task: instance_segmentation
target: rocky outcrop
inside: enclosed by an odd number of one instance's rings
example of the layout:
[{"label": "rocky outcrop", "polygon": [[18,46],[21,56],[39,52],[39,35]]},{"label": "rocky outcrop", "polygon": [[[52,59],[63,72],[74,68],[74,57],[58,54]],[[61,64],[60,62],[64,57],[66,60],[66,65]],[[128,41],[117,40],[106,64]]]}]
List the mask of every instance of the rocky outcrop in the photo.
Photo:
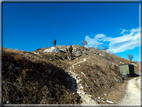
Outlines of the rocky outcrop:
[{"label": "rocky outcrop", "polygon": [[96,52],[92,49],[88,50],[91,52]]},{"label": "rocky outcrop", "polygon": [[60,48],[56,47],[52,47],[50,49],[46,49],[43,51],[48,53],[49,52],[61,53],[62,51],[58,49]]},{"label": "rocky outcrop", "polygon": [[99,55],[99,53],[97,51],[95,54]]},{"label": "rocky outcrop", "polygon": [[82,54],[87,55],[89,54],[85,52],[81,52],[83,53]]},{"label": "rocky outcrop", "polygon": [[82,51],[73,50],[72,53],[76,56],[80,56],[82,53]]},{"label": "rocky outcrop", "polygon": [[102,54],[98,54],[101,56],[106,57],[106,56],[105,52],[100,53]]},{"label": "rocky outcrop", "polygon": [[83,51],[78,50],[80,51],[77,50],[73,50],[73,52],[72,53],[76,56],[80,56],[82,54],[87,55],[89,54]]},{"label": "rocky outcrop", "polygon": [[74,59],[72,55],[69,55],[68,58],[69,60],[73,60]]}]

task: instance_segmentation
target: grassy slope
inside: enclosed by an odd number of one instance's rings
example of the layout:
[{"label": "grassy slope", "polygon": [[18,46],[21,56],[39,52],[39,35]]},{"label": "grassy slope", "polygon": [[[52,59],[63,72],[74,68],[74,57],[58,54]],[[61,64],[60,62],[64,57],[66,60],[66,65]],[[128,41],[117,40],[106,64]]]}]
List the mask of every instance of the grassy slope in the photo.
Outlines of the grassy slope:
[{"label": "grassy slope", "polygon": [[[67,59],[69,52],[63,53],[45,53],[43,52],[45,48],[39,49],[32,52],[21,51],[3,48],[2,57],[2,79],[3,85],[2,89],[3,93],[3,103],[6,103],[9,99],[10,103],[24,103],[26,104],[32,103],[61,104],[77,104],[82,103],[79,95],[76,90],[72,89],[72,81],[77,81],[68,73],[69,69],[73,71],[72,65],[78,62],[84,60],[82,59],[87,58],[87,60],[81,63],[74,65],[74,69],[76,74],[82,79],[78,84],[82,84],[84,91],[88,94],[94,96],[91,98],[100,103],[104,104],[107,98],[108,98],[112,95],[109,93],[119,88],[118,86],[122,85],[124,80],[120,77],[118,65],[122,63],[130,63],[129,61],[123,58],[103,52],[99,50],[92,48],[87,49],[87,48],[81,46],[73,45],[73,49],[81,50],[89,54],[90,58],[89,56],[83,54],[79,56],[74,56],[74,60],[71,61]],[[98,55],[90,51],[92,49],[102,55]],[[66,46],[57,46],[61,49],[66,49]],[[138,72],[139,66],[135,67],[135,72]],[[35,52],[39,52],[39,54],[32,54]],[[104,98],[103,101],[98,97]],[[67,79],[71,77],[71,81]],[[82,71],[85,75],[85,76],[81,73]],[[76,84],[76,88],[78,88],[77,83]],[[17,100],[19,96],[20,100]]]}]

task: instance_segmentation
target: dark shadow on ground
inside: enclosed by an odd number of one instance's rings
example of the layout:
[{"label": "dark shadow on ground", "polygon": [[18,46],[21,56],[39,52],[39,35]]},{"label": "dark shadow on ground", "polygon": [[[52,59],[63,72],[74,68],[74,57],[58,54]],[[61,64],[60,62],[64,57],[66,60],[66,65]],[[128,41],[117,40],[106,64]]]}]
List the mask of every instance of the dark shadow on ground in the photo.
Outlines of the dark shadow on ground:
[{"label": "dark shadow on ground", "polygon": [[134,73],[133,77],[139,77],[139,75],[135,73]]},{"label": "dark shadow on ground", "polygon": [[[76,93],[78,87],[77,86],[76,80],[69,75],[69,74],[62,69],[53,65],[54,64],[43,62],[37,62],[35,63],[31,61],[24,58],[20,59],[20,58],[16,60],[8,54],[4,53],[2,57],[2,71],[3,71],[2,75],[3,79],[2,82],[3,86],[2,88],[3,92],[2,94],[5,99],[6,100],[2,102],[6,105],[6,101],[9,100],[10,104],[39,104],[43,99],[43,95],[44,95],[47,101],[46,102],[45,100],[46,104],[74,104],[74,103],[78,104],[80,100],[80,96]],[[74,93],[76,94],[71,94]]]}]

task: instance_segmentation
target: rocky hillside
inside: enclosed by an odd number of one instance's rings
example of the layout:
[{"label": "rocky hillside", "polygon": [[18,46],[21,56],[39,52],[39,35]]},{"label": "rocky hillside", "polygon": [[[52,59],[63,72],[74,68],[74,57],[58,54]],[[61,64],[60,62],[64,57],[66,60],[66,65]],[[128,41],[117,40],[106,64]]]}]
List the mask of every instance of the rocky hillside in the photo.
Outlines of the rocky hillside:
[{"label": "rocky hillside", "polygon": [[[123,85],[123,80],[120,75],[119,70],[119,66],[117,65],[130,63],[130,61],[120,57],[105,52],[94,48],[87,48],[77,45],[73,45],[73,51],[71,56],[68,50],[69,46],[61,46],[57,45],[56,47],[45,48],[41,48],[36,50],[32,52],[21,51],[3,48],[2,55],[2,86],[3,84],[2,90],[3,98],[2,100],[4,104],[22,104],[20,103],[27,104],[102,104],[111,103],[107,99],[110,95],[111,91],[117,89],[122,83]],[[139,75],[139,66],[137,63],[133,62],[135,69],[135,73]]]}]

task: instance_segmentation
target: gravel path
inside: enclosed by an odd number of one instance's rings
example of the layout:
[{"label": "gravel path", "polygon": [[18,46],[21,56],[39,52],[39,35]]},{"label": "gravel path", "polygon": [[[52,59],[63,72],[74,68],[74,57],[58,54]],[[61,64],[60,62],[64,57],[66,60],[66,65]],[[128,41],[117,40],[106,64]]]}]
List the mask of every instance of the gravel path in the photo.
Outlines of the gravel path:
[{"label": "gravel path", "polygon": [[[86,105],[86,104],[98,104],[94,100],[91,99],[92,96],[87,94],[86,94],[86,92],[84,92],[84,90],[83,90],[83,86],[79,83],[81,80],[78,74],[76,74],[74,69],[74,65],[80,64],[79,63],[82,63],[85,62],[88,58],[84,58],[83,61],[78,62],[72,65],[73,71],[70,70],[70,71],[68,71],[71,75],[75,79],[77,84],[78,84],[78,89],[77,89],[77,92],[81,96],[81,99],[82,99],[83,103],[81,105]],[[74,83],[73,83],[74,84]],[[74,85],[73,86],[74,86]]]},{"label": "gravel path", "polygon": [[140,101],[140,93],[141,95],[140,90],[140,78],[138,77],[136,78],[132,78],[134,79],[129,80],[127,87],[126,93],[125,97],[117,104],[126,105],[135,105],[140,106],[141,102]]},{"label": "gravel path", "polygon": [[[141,95],[140,90],[140,78],[138,77],[136,78],[134,78],[128,81],[126,92],[125,96],[124,97],[121,101],[116,104],[119,105],[129,105],[134,106],[132,105],[139,106],[140,106],[141,102],[140,101],[140,93]],[[71,75],[74,79],[75,78],[76,81],[78,85],[77,93],[80,95],[83,102],[81,105],[87,105],[85,104],[89,105],[87,104],[91,105],[89,104],[93,105],[91,104],[96,105],[98,105],[97,102],[91,99],[91,95],[86,94],[83,90],[83,88],[81,84],[78,83],[81,81],[81,80],[78,74],[76,74],[74,69],[74,65],[78,65],[77,64],[85,62],[88,58],[84,58],[83,61],[78,62],[72,65],[73,71],[69,70],[71,71],[68,71]]]}]

